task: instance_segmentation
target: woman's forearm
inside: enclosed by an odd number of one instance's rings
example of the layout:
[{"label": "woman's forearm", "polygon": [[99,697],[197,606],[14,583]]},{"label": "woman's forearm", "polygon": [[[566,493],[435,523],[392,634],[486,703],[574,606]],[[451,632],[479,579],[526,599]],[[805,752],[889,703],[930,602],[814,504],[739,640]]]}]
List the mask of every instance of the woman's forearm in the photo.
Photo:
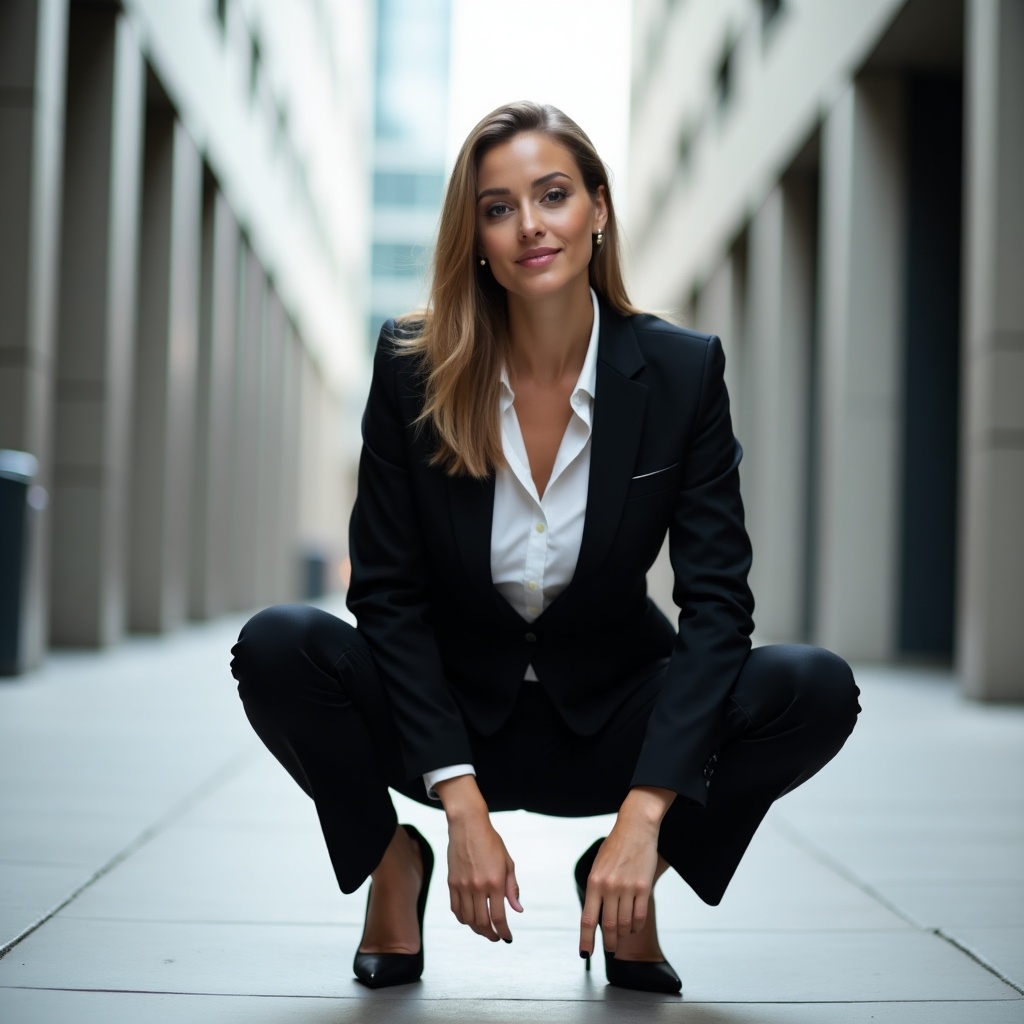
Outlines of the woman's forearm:
[{"label": "woman's forearm", "polygon": [[438,782],[435,786],[435,791],[444,808],[449,824],[468,821],[477,818],[487,818],[489,813],[487,805],[479,789],[475,776],[466,774]]},{"label": "woman's forearm", "polygon": [[673,791],[657,787],[637,786],[631,789],[620,807],[617,818],[617,824],[651,829],[656,835],[660,827],[661,823],[676,797]]}]

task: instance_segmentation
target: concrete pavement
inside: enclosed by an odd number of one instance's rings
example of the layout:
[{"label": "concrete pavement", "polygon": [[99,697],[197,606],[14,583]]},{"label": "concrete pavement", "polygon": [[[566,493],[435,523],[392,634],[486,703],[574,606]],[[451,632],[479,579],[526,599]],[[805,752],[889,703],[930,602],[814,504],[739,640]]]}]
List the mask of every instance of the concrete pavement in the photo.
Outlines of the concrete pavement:
[{"label": "concrete pavement", "polygon": [[[491,946],[457,924],[448,910],[442,863],[428,902],[423,982],[373,993],[354,982],[349,965],[361,931],[365,893],[343,898],[336,890],[311,805],[249,731],[227,670],[228,651],[241,619],[192,627],[169,638],[132,639],[107,653],[55,653],[40,673],[0,684],[0,1017],[3,1024],[307,1022],[311,1024],[432,1022],[686,1021],[690,1024],[754,1024],[872,1021],[905,1024],[1007,1024],[1024,1021],[1024,710],[962,701],[947,671],[860,667],[864,714],[846,749],[823,773],[773,808],[720,908],[706,908],[673,876],[658,886],[658,914],[663,948],[684,979],[684,998],[625,992],[606,986],[600,962],[588,977],[576,953],[577,907],[570,873],[577,855],[609,826],[607,819],[554,820],[520,814],[501,815],[500,828],[517,863],[526,913],[515,922],[515,944]],[[443,854],[445,829],[440,814],[403,800],[400,812]]]}]

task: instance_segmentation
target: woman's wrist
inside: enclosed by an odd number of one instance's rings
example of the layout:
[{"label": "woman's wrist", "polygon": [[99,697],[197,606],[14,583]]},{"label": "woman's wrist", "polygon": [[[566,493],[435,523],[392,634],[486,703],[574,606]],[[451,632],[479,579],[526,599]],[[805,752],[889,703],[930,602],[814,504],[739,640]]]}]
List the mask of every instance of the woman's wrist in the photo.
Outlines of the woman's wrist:
[{"label": "woman's wrist", "polygon": [[462,775],[435,783],[435,791],[444,808],[449,824],[472,819],[478,817],[488,817],[489,810],[473,775]]},{"label": "woman's wrist", "polygon": [[638,786],[630,790],[621,806],[617,817],[622,823],[648,827],[656,832],[676,797],[673,791],[656,787]]}]

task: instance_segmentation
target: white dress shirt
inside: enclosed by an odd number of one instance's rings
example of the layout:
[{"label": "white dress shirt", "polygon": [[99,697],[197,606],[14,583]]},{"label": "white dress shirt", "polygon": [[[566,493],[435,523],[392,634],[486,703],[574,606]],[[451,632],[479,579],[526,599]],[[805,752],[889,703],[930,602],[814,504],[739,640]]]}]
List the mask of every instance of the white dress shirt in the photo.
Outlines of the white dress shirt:
[{"label": "white dress shirt", "polygon": [[[500,416],[503,452],[507,463],[496,472],[491,538],[491,570],[494,587],[523,619],[532,623],[572,580],[578,559],[585,518],[591,457],[591,434],[596,386],[599,315],[598,299],[592,288],[593,324],[584,363],[570,399],[572,414],[559,446],[551,475],[542,497],[537,493],[514,404],[515,396],[504,368],[501,379]],[[430,771],[423,776],[429,797],[437,799],[433,786],[452,777],[475,773],[472,764],[458,764]],[[532,664],[526,669],[525,680],[537,680]]]}]

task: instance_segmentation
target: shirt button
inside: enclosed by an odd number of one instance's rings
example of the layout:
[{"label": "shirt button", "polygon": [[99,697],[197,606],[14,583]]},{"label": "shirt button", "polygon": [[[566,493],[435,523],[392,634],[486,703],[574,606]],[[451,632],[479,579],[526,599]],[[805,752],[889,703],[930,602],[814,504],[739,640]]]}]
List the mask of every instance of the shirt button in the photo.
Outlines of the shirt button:
[{"label": "shirt button", "polygon": [[530,581],[527,586],[530,591],[536,591],[538,584],[534,581]]},{"label": "shirt button", "polygon": [[537,533],[543,533],[545,530],[545,525],[542,523],[537,523],[536,528]]},{"label": "shirt button", "polygon": [[527,632],[524,637],[525,641],[528,643],[534,643],[538,640],[535,634],[531,632]]},{"label": "shirt button", "polygon": [[528,606],[527,610],[530,615],[537,615],[539,611],[538,607],[534,606]]}]

